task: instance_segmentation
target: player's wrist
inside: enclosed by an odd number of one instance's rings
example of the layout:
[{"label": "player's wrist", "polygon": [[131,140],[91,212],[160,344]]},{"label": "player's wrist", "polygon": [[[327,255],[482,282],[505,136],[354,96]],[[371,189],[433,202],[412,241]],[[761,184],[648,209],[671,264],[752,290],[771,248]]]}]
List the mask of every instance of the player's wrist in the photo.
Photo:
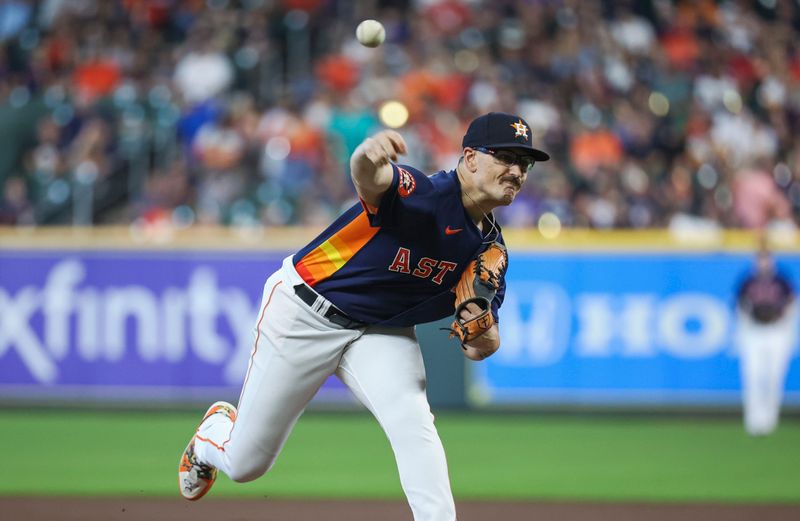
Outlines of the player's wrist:
[{"label": "player's wrist", "polygon": [[480,361],[485,359],[489,357],[494,354],[497,350],[499,346],[483,347],[483,348],[465,344],[462,344],[462,348],[466,357],[471,360],[476,361]]}]

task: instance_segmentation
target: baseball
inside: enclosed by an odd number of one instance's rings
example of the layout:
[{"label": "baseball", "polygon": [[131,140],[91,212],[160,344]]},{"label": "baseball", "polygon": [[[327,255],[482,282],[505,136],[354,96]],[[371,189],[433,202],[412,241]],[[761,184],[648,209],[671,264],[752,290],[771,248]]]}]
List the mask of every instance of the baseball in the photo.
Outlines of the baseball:
[{"label": "baseball", "polygon": [[367,47],[373,48],[382,44],[385,39],[385,30],[382,24],[376,20],[368,19],[363,21],[357,26],[356,33],[356,37],[361,44]]}]

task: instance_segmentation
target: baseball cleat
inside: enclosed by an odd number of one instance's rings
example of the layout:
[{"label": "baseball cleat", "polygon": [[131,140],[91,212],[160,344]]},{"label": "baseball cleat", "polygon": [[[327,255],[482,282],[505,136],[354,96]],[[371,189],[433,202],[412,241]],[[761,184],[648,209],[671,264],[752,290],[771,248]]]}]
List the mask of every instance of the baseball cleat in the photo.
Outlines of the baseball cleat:
[{"label": "baseball cleat", "polygon": [[193,501],[200,499],[209,491],[217,476],[217,469],[210,465],[202,464],[196,460],[194,447],[197,437],[197,433],[202,425],[207,419],[216,414],[225,414],[234,422],[237,414],[236,408],[228,402],[220,401],[215,403],[208,409],[189,442],[180,459],[178,475],[180,493],[185,499]]}]

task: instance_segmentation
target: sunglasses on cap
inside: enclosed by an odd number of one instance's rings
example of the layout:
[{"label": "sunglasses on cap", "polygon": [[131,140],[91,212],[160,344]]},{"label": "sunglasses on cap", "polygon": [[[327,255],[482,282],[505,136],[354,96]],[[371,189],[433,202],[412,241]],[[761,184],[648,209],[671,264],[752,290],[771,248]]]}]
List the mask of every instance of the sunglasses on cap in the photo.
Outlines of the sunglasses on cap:
[{"label": "sunglasses on cap", "polygon": [[519,166],[522,172],[526,173],[530,171],[536,162],[532,157],[520,155],[508,150],[494,150],[483,147],[475,147],[474,150],[490,155],[496,160],[502,164],[508,166],[516,165]]}]

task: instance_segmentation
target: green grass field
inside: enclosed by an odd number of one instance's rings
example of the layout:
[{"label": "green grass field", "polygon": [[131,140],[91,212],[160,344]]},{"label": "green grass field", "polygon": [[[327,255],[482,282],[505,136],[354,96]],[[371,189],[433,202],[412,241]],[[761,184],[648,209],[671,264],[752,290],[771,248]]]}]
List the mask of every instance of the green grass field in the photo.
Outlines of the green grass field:
[{"label": "green grass field", "polygon": [[[643,417],[625,418],[482,414],[441,414],[436,421],[447,450],[454,493],[458,499],[519,499],[645,501],[800,502],[800,420],[784,421],[773,436],[757,439],[747,437],[736,419],[695,420]],[[176,462],[201,413],[32,412],[0,410],[0,439],[5,453],[0,481],[0,495],[91,495],[176,496]],[[378,425],[370,416],[354,414],[308,413],[300,421],[271,473],[252,483],[236,484],[221,476],[211,496],[354,498],[402,498],[391,449]]]}]

